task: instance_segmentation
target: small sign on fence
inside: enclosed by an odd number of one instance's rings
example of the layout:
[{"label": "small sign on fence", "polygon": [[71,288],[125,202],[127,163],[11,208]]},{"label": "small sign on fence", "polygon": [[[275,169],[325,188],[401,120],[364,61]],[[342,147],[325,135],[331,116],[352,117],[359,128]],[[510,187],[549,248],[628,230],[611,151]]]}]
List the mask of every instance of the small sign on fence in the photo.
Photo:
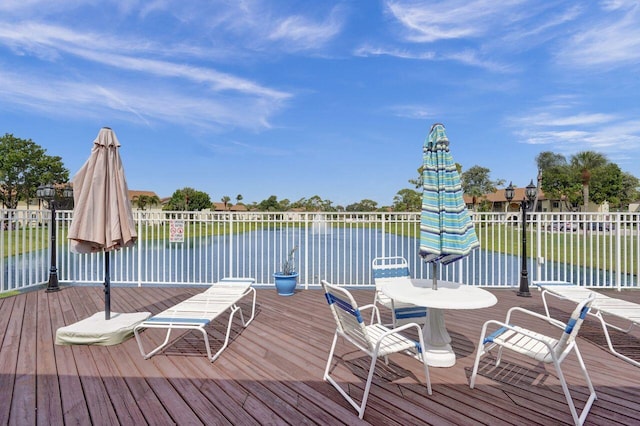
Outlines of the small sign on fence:
[{"label": "small sign on fence", "polygon": [[184,220],[170,220],[170,243],[179,243],[184,242]]}]

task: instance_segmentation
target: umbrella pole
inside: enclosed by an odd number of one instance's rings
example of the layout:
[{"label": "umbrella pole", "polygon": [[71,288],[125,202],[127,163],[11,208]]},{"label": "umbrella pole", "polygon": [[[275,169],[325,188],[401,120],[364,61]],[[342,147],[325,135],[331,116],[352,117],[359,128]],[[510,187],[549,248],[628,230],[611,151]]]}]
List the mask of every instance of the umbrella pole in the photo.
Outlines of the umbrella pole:
[{"label": "umbrella pole", "polygon": [[432,288],[433,290],[437,290],[437,262],[433,262],[432,265]]},{"label": "umbrella pole", "polygon": [[104,283],[105,303],[105,320],[110,320],[110,252],[106,251],[104,253],[104,259],[105,279]]}]

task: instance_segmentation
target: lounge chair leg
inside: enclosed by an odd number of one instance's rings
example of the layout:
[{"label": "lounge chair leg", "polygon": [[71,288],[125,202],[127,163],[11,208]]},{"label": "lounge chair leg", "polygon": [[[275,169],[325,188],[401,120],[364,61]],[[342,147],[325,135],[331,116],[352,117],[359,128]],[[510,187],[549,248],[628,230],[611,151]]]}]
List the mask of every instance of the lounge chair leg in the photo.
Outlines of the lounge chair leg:
[{"label": "lounge chair leg", "polygon": [[[238,306],[234,305],[231,310],[226,332],[225,340],[222,346],[216,353],[213,357],[212,357],[209,351],[208,355],[211,362],[215,361],[228,345],[231,329],[232,327],[233,317],[237,311],[240,311],[240,315],[242,315],[242,311]],[[207,348],[208,346],[208,338],[207,340]]]},{"label": "lounge chair leg", "polygon": [[251,316],[247,322],[245,322],[243,314],[241,310],[241,317],[243,325],[243,327],[247,327],[253,320],[255,315],[256,297],[256,291],[254,288],[250,288],[250,291],[253,292],[252,301],[252,307]]},{"label": "lounge chair leg", "polygon": [[150,358],[165,347],[169,341],[172,329],[168,327],[165,339],[162,344],[161,344],[154,349],[148,353],[146,353],[143,347],[142,343],[142,339],[139,332],[137,328],[134,328],[134,334],[136,338],[140,351],[142,355],[146,360]]}]

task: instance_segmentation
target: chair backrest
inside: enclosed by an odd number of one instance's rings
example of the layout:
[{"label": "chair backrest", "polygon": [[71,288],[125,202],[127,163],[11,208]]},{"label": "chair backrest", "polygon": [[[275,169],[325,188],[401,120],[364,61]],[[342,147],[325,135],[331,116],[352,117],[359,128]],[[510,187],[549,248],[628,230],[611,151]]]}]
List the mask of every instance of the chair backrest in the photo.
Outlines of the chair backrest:
[{"label": "chair backrest", "polygon": [[322,279],[321,283],[325,292],[325,296],[336,322],[338,330],[355,344],[370,349],[374,348],[368,335],[364,321],[356,302],[350,292],[343,288],[333,285]]},{"label": "chair backrest", "polygon": [[571,349],[573,345],[584,320],[596,297],[596,293],[591,293],[588,297],[578,304],[572,313],[555,348],[556,355],[560,358],[562,353]]},{"label": "chair backrest", "polygon": [[399,280],[410,279],[411,277],[407,261],[404,257],[398,256],[392,257],[378,257],[373,259],[372,266],[373,276],[376,287],[379,291],[383,284]]}]

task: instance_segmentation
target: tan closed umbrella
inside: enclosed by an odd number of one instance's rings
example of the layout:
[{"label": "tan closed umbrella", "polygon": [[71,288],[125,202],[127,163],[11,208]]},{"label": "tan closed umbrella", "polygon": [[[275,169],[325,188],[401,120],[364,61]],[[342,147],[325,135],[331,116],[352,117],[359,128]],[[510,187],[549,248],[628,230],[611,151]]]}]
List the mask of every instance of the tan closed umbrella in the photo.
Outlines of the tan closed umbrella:
[{"label": "tan closed umbrella", "polygon": [[74,212],[68,235],[72,251],[76,253],[85,253],[104,252],[105,279],[104,283],[105,299],[105,319],[110,320],[110,251],[131,246],[136,242],[137,238],[124,170],[119,153],[120,144],[114,132],[109,127],[103,127],[96,138],[89,158],[73,179],[74,199]]}]

